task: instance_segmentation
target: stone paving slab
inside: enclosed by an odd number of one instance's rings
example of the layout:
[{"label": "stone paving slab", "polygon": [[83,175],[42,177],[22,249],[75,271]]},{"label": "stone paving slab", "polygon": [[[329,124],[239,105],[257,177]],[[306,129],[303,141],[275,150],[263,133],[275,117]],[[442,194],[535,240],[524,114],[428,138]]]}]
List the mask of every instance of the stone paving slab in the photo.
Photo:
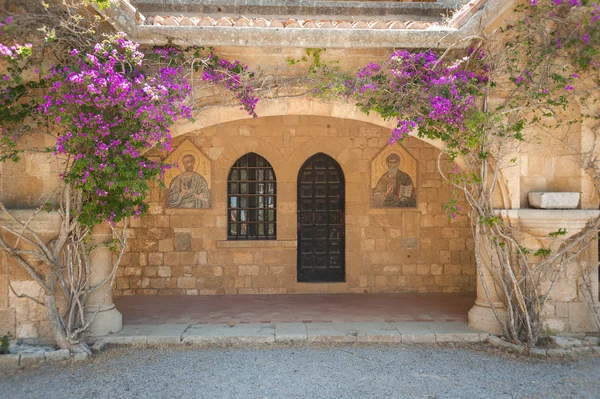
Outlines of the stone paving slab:
[{"label": "stone paving slab", "polygon": [[366,326],[357,328],[357,342],[389,343],[402,343],[402,335],[396,330],[390,330],[384,329],[379,325],[374,326]]},{"label": "stone paving slab", "polygon": [[199,324],[127,325],[118,333],[107,336],[102,340],[108,344],[150,345],[169,344],[228,344],[290,342],[345,342],[416,343],[482,342],[487,340],[489,334],[469,328],[466,324],[459,322],[390,322],[356,323],[325,323],[229,324]]},{"label": "stone paving slab", "polygon": [[243,343],[271,343],[275,342],[275,327],[271,324],[242,324],[230,325],[226,324],[216,325],[199,324],[195,325],[191,325],[185,332],[182,337],[182,342],[188,344],[203,344],[218,343],[222,344]]},{"label": "stone paving slab", "polygon": [[307,341],[307,328],[305,323],[276,323],[275,326],[275,342],[303,342]]},{"label": "stone paving slab", "polygon": [[306,323],[307,333],[307,338],[309,342],[356,342],[358,334],[350,328],[349,323]]},{"label": "stone paving slab", "polygon": [[436,340],[435,332],[427,326],[431,323],[413,322],[395,322],[389,324],[392,328],[396,329],[402,337],[402,343],[434,343]]},{"label": "stone paving slab", "polygon": [[177,344],[181,343],[182,336],[184,332],[189,328],[189,324],[163,324],[165,325],[160,325],[149,334],[147,338],[147,344],[151,345],[164,344]]},{"label": "stone paving slab", "polygon": [[313,342],[392,342],[401,343],[401,336],[397,330],[393,329],[386,329],[385,323],[306,323],[307,331],[308,341]]},{"label": "stone paving slab", "polygon": [[108,344],[119,344],[140,345],[147,344],[147,339],[150,334],[160,326],[158,325],[126,325],[117,333],[111,334],[101,339]]},{"label": "stone paving slab", "polygon": [[5,354],[0,356],[0,370],[13,369],[15,369],[19,367],[19,363],[21,355],[17,354]]},{"label": "stone paving slab", "polygon": [[47,361],[60,361],[70,359],[71,357],[70,351],[67,349],[61,349],[59,350],[45,353],[45,357]]},{"label": "stone paving slab", "polygon": [[45,361],[45,357],[43,353],[23,353],[25,354],[21,354],[21,357],[19,362],[19,366],[22,367],[27,367],[36,364],[41,363]]},{"label": "stone paving slab", "polygon": [[489,334],[487,333],[472,329],[463,323],[457,322],[433,322],[424,324],[435,333],[436,342],[442,343],[449,342],[482,342],[486,341]]},{"label": "stone paving slab", "polygon": [[347,335],[356,337],[356,342],[377,342],[400,343],[402,338],[400,333],[396,329],[390,328],[389,323],[373,323],[363,322],[361,323],[341,323],[339,324],[347,329]]}]

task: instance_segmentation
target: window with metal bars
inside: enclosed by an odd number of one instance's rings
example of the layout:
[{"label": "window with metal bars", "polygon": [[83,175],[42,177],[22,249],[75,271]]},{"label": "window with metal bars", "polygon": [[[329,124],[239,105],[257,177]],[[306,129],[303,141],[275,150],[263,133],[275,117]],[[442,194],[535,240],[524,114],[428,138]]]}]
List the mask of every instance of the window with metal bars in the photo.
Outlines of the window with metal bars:
[{"label": "window with metal bars", "polygon": [[255,153],[249,153],[244,155],[236,161],[229,172],[228,181],[228,240],[276,240],[276,178],[273,169],[266,159]]}]

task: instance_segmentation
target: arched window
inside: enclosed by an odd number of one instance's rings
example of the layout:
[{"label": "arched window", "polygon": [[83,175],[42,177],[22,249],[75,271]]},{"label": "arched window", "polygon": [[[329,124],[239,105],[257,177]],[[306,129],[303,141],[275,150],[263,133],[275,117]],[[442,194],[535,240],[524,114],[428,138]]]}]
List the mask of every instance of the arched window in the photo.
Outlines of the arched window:
[{"label": "arched window", "polygon": [[276,240],[276,178],[272,167],[263,157],[254,153],[248,153],[239,158],[231,168],[228,178],[228,240]]}]

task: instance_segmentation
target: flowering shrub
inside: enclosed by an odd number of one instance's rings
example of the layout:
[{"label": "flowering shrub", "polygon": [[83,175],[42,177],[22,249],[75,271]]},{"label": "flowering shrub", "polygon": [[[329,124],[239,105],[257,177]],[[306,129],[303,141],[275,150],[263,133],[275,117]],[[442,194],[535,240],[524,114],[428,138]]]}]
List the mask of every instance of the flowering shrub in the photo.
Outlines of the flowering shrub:
[{"label": "flowering shrub", "polygon": [[[138,45],[126,39],[121,35],[116,35],[96,44],[92,52],[84,53],[74,49],[70,55],[77,60],[72,67],[54,67],[45,78],[51,89],[37,109],[63,129],[57,139],[54,154],[67,157],[68,165],[61,177],[84,193],[83,205],[78,216],[81,223],[90,226],[105,221],[116,222],[127,216],[140,216],[148,206],[143,202],[149,191],[149,181],[160,178],[168,166],[148,159],[142,155],[145,150],[155,147],[169,150],[170,138],[169,126],[181,117],[191,117],[191,109],[183,103],[191,88],[181,76],[181,68],[170,66],[162,66],[154,77],[143,70],[144,54],[138,51]],[[163,56],[168,58],[174,54],[164,52]]]},{"label": "flowering shrub", "polygon": [[[34,25],[44,27],[31,33],[34,45],[18,45],[19,30],[30,35],[26,19],[7,27],[12,22],[10,18],[0,24],[0,34],[5,34],[0,45],[0,59],[7,64],[6,72],[0,76],[0,161],[11,159],[18,162],[20,148],[17,144],[31,131],[45,131],[56,138],[56,144],[49,150],[61,161],[63,189],[55,207],[48,203],[43,209],[57,212],[62,220],[57,237],[48,244],[28,225],[22,224],[18,231],[0,223],[1,232],[15,239],[0,242],[0,251],[17,258],[17,263],[44,291],[46,316],[57,344],[72,351],[90,351],[80,339],[102,306],[89,305],[89,294],[114,284],[120,262],[127,247],[127,223],[117,228],[115,223],[127,217],[143,215],[147,208],[145,201],[153,181],[159,181],[168,165],[150,160],[143,154],[154,147],[170,151],[170,126],[180,118],[191,118],[193,100],[185,69],[191,65],[202,69],[204,82],[223,87],[233,95],[251,115],[256,116],[255,109],[258,99],[251,84],[252,74],[238,61],[220,60],[214,53],[198,58],[171,46],[150,49],[144,53],[121,33],[97,42],[95,15],[89,15],[87,5],[92,3],[100,7],[109,7],[108,0],[87,0],[82,2],[68,0],[50,5],[42,4],[37,11],[45,13],[47,26],[35,20]],[[109,273],[100,282],[90,276],[96,272],[90,256],[98,243],[91,239],[93,226],[108,221],[112,228],[112,241],[103,243],[116,253]],[[0,211],[18,223],[4,205],[0,197]],[[56,304],[57,292],[67,303],[59,310]],[[54,60],[55,66],[46,71],[34,67],[46,64]],[[18,243],[24,241],[32,245],[23,251]],[[29,258],[39,260],[42,265],[29,263]]]},{"label": "flowering shrub", "polygon": [[600,4],[579,0],[530,0],[529,4],[521,4],[514,10],[523,16],[515,23],[506,26],[503,31],[508,40],[506,51],[507,56],[505,68],[515,86],[511,100],[506,107],[513,108],[542,106],[566,108],[569,98],[576,95],[575,91],[587,89],[580,83],[581,74],[592,69],[597,69],[600,64],[598,47],[600,43],[600,26],[597,22],[600,18]]},{"label": "flowering shrub", "polygon": [[[432,51],[419,52],[397,51],[384,63],[370,63],[355,76],[321,86],[317,93],[337,91],[354,100],[364,113],[376,112],[385,119],[396,118],[398,123],[388,142],[394,143],[415,130],[420,137],[442,140],[447,146],[451,158],[478,148],[485,133],[482,128],[492,123],[497,127],[492,134],[523,140],[522,132],[528,121],[518,118],[506,119],[490,118],[491,113],[482,113],[476,98],[486,96],[495,85],[490,76],[492,59],[477,44],[462,58],[449,61]],[[514,11],[524,14],[515,24],[505,27],[502,33],[507,37],[504,68],[493,72],[498,76],[506,73],[515,86],[506,105],[497,110],[506,114],[508,108],[519,109],[543,106],[566,106],[570,94],[577,89],[578,71],[598,67],[600,37],[597,22],[600,18],[600,5],[583,0],[530,0],[529,4],[519,4]],[[558,57],[565,57],[571,62],[561,67],[551,67]],[[485,152],[478,155],[485,158]]]},{"label": "flowering shrub", "polygon": [[[202,81],[225,87],[242,105],[241,109],[244,110],[254,117],[257,117],[255,110],[259,100],[255,93],[254,87],[246,82],[242,77],[242,74],[248,75],[249,79],[254,76],[247,71],[247,66],[242,64],[238,61],[231,62],[219,57],[211,50],[207,58],[202,59],[202,69],[203,67]],[[195,57],[199,56],[199,52],[196,52]]]},{"label": "flowering shrub", "polygon": [[475,106],[475,98],[483,93],[487,80],[484,69],[481,74],[464,70],[462,59],[449,65],[436,53],[432,51],[413,53],[406,51],[398,51],[391,55],[388,61],[381,64],[371,63],[359,71],[355,79],[347,79],[343,82],[344,88],[342,92],[348,97],[354,99],[358,107],[365,113],[376,112],[386,119],[393,118],[397,119],[397,126],[393,131],[389,140],[390,144],[401,140],[413,130],[418,129],[419,135],[434,139],[438,138],[447,142],[454,156],[461,152],[467,150],[470,143],[466,135],[469,126],[468,121],[473,113],[477,112]]},{"label": "flowering shrub", "polygon": [[[71,49],[71,63],[54,67],[37,82],[23,82],[21,75],[26,66],[22,63],[31,53],[31,45],[0,45],[0,55],[11,64],[10,75],[3,75],[1,83],[3,108],[0,112],[0,126],[2,134],[2,158],[18,160],[16,145],[19,136],[10,132],[15,123],[38,113],[47,118],[49,124],[56,127],[57,136],[56,147],[52,149],[55,155],[66,159],[67,163],[61,178],[75,188],[82,190],[81,206],[74,210],[78,219],[83,225],[92,226],[103,221],[114,223],[128,216],[138,216],[146,212],[147,206],[144,201],[150,190],[150,181],[161,179],[168,165],[152,161],[143,156],[144,151],[155,147],[170,151],[170,125],[180,118],[191,118],[191,108],[185,104],[192,89],[183,74],[182,66],[186,61],[184,53],[179,49],[171,47],[154,48],[146,55],[139,50],[137,44],[126,39],[122,33],[95,44],[90,50]],[[246,66],[237,61],[231,62],[220,58],[212,52],[195,65],[203,70],[202,80],[225,88],[242,104],[242,108],[255,117],[258,99],[251,84],[241,74],[249,75]],[[48,88],[44,97],[33,96],[30,101],[23,101],[23,94],[37,88]],[[53,209],[49,203],[45,209]]]}]

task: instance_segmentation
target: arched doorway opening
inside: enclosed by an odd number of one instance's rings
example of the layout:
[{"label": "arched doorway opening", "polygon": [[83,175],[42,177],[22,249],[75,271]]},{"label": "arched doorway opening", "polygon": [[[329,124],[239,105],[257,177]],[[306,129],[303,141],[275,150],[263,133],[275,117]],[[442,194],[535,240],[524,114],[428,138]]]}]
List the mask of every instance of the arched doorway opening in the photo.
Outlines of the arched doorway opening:
[{"label": "arched doorway opening", "polygon": [[345,282],[345,239],[344,222],[345,200],[345,184],[343,172],[339,164],[331,157],[323,153],[317,153],[309,158],[299,170],[297,182],[297,227],[298,231],[297,240],[297,282]]}]

